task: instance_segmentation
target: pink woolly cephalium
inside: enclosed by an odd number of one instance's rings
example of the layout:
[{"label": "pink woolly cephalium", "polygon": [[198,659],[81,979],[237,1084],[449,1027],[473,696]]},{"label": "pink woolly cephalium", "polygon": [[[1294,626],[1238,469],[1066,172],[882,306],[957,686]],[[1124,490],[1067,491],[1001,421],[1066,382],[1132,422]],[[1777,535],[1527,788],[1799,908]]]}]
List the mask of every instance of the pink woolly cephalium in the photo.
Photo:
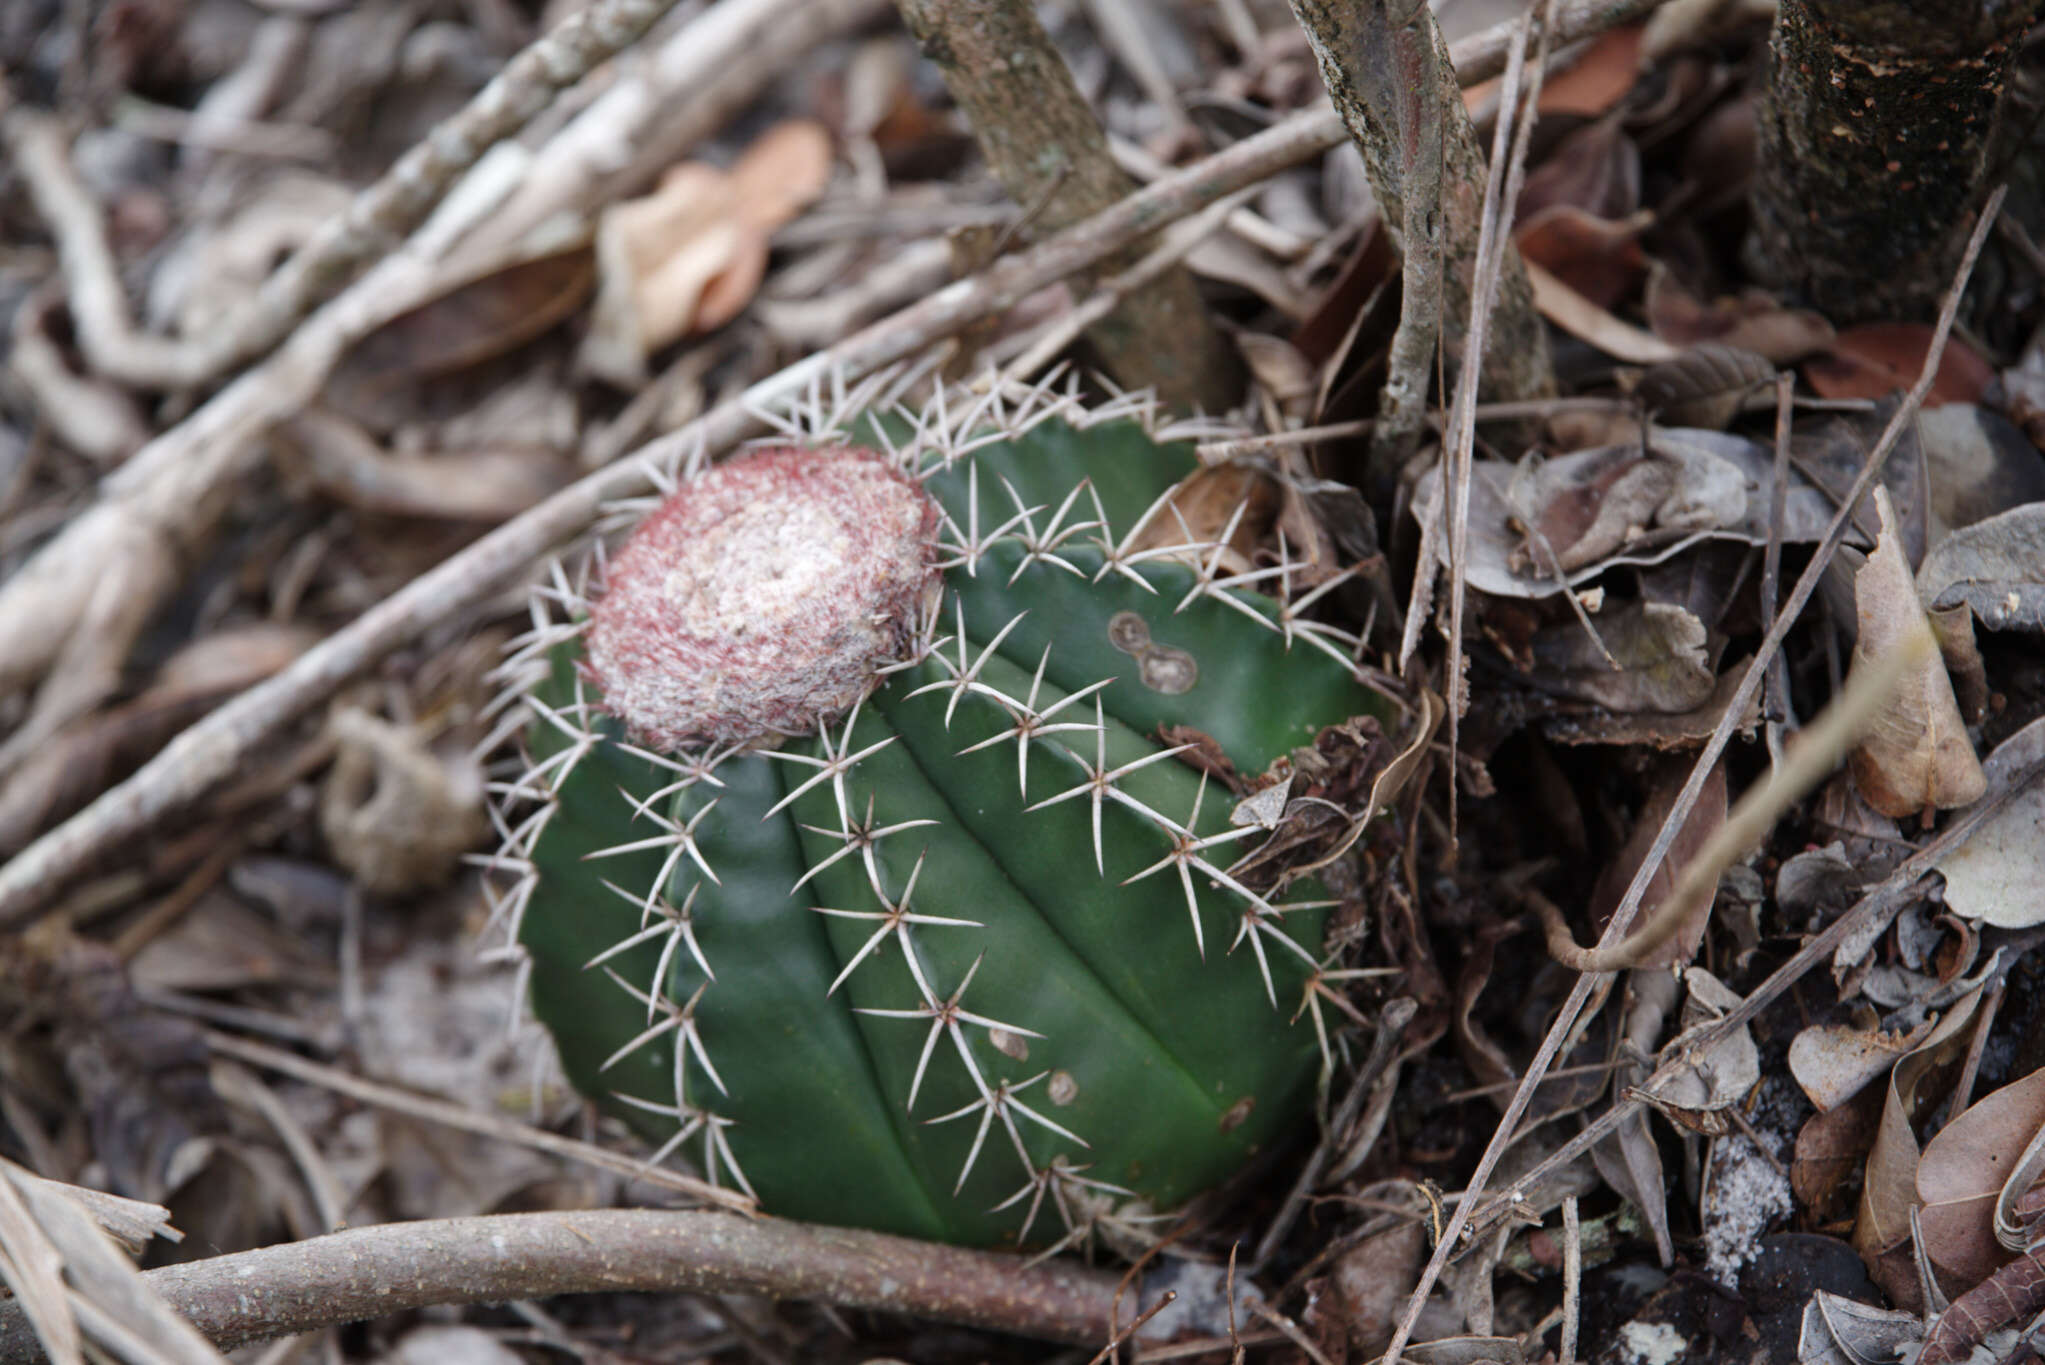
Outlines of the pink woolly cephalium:
[{"label": "pink woolly cephalium", "polygon": [[799,734],[850,708],[873,687],[878,669],[903,656],[939,586],[935,544],[940,509],[918,484],[877,451],[842,446],[756,450],[691,480],[647,518],[609,563],[604,593],[592,610],[587,635],[587,663],[607,706],[640,742],[669,752],[690,743],[739,743],[767,733]]}]

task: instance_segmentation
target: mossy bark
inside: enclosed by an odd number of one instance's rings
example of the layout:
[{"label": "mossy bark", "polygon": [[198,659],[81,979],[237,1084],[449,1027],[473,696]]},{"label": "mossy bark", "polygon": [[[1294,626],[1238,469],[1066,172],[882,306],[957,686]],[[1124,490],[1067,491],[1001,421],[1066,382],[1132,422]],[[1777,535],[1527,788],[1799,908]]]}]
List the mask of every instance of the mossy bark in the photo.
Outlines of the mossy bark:
[{"label": "mossy bark", "polygon": [[[990,166],[1016,203],[1032,215],[1028,227],[1036,235],[1047,235],[1111,207],[1138,187],[1113,161],[1102,129],[1027,0],[897,0],[906,23],[968,117]],[[1244,378],[1240,360],[1207,313],[1189,272],[1180,267],[1128,295],[1109,316],[1086,333],[1108,372],[1123,387],[1153,387],[1168,407],[1224,411],[1242,396]],[[1139,246],[1106,261],[1096,277],[1112,275],[1142,258]]]},{"label": "mossy bark", "polygon": [[[1363,157],[1371,186],[1385,220],[1407,241],[1432,234],[1439,237],[1441,257],[1441,340],[1452,361],[1460,361],[1469,329],[1488,163],[1466,109],[1445,41],[1426,6],[1394,0],[1292,0],[1292,6],[1316,54],[1325,85]],[[1546,337],[1518,251],[1508,243],[1483,364],[1484,396],[1503,401],[1551,396],[1554,382]],[[1439,222],[1407,224],[1406,187],[1409,172],[1439,177]],[[1407,132],[1425,128],[1439,138],[1439,154],[1407,143]],[[1431,95],[1439,113],[1422,111],[1423,95]]]},{"label": "mossy bark", "polygon": [[2041,0],[1896,0],[1782,0],[1773,38],[1768,85],[1759,111],[1760,163],[1752,198],[1754,225],[1745,249],[1757,277],[1817,307],[1837,322],[1930,319],[1956,266],[1985,185],[2017,43],[2039,14]]}]

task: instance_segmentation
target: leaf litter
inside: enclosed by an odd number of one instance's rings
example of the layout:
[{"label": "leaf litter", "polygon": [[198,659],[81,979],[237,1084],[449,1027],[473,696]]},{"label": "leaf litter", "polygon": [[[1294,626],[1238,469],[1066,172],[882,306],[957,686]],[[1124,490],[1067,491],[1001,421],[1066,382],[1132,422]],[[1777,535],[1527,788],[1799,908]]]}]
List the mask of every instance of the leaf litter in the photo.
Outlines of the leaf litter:
[{"label": "leaf litter", "polygon": [[[1253,380],[1243,404],[1210,410],[1200,437],[1227,447],[1176,502],[1236,575],[1307,562],[1319,620],[1354,633],[1371,670],[1396,653],[1416,552],[1462,574],[1470,680],[1454,753],[1438,734],[1445,650],[1424,631],[1385,817],[1345,838],[1343,940],[1313,995],[1343,1095],[1395,996],[1417,1009],[1342,1131],[1307,1132],[1266,1171],[1192,1211],[1164,1254],[1216,1269],[1257,1239],[1316,1144],[1329,1148],[1302,1215],[1253,1276],[1270,1317],[1244,1311],[1232,1330],[1262,1359],[1293,1351],[1364,1361],[1385,1347],[1507,1101],[1551,1029],[1565,1040],[1486,1195],[1530,1181],[1426,1306],[1406,1360],[1548,1359],[1566,1303],[1602,1359],[1755,1360],[1765,1243],[1786,1235],[1857,1247],[1877,1287],[1800,1289],[1798,1360],[1883,1359],[1926,1338],[1920,1311],[2023,1261],[1995,1232],[2021,1209],[2004,1179],[2038,1132],[2031,939],[2039,910],[2038,638],[2045,472],[2035,274],[2017,249],[1995,267],[2027,284],[1970,311],[1758,698],[1734,712],[1738,681],[1934,340],[1922,318],[1845,326],[1754,282],[1723,247],[1741,234],[1765,31],[1745,5],[1674,4],[1562,54],[1507,227],[1554,332],[1558,397],[1534,411],[1480,408],[1464,563],[1422,534],[1454,500],[1431,436],[1409,469],[1372,469],[1354,423],[1374,417],[1398,304],[1397,252],[1347,145],[1270,178],[1186,258]],[[1006,200],[931,68],[880,4],[841,3],[792,44],[699,76],[722,91],[659,154],[605,143],[601,130],[651,78],[620,60],[501,148],[491,208],[450,201],[418,238],[418,277],[382,299],[262,438],[263,459],[176,509],[162,608],[112,641],[62,723],[27,729],[39,665],[0,657],[0,847],[15,854],[139,770],[185,727],[570,481],[1033,240],[1036,206]],[[629,1142],[592,1119],[533,1037],[504,1037],[509,970],[475,958],[491,765],[490,669],[524,622],[523,591],[510,589],[413,632],[219,785],[67,887],[45,917],[0,928],[0,1156],[50,1178],[160,1202],[208,1253],[389,1220],[646,1201],[653,1187],[576,1161],[367,1110],[303,1079],[212,1075],[205,1028],[257,1036],[501,1119]],[[109,11],[93,42],[54,6],[49,47],[0,22],[11,104],[59,108],[129,331],[179,345],[237,326],[278,265],[545,25],[528,7],[478,6],[429,21],[402,4],[266,17],[195,3]],[[90,515],[96,482],[242,370],[162,386],[106,362],[99,297],[58,269],[89,235],[26,195],[0,219],[13,350],[0,396],[0,574],[17,575],[58,528]],[[1310,48],[1282,8],[1164,3],[1046,11],[1121,160],[1147,181],[1308,110],[1319,95]],[[1576,976],[1547,959],[1517,886],[1534,886],[1583,931],[1604,925],[1672,809],[1690,805],[1639,908],[1650,916],[1733,799],[1766,778],[1855,667],[1930,635],[1939,647],[1888,702],[1851,763],[1740,855],[1656,958],[1609,979],[1560,1024]],[[573,1297],[431,1325],[395,1318],[331,1343],[341,1359],[510,1359],[550,1350],[837,1359],[854,1349],[822,1309],[696,1296],[659,1306]],[[972,385],[1062,327],[1096,283],[1075,273],[919,354],[896,392],[920,403],[939,367]],[[1038,1359],[1021,1339],[875,1314],[849,1323],[863,1357]],[[1844,923],[1834,971],[1765,984],[1805,941]],[[1558,1209],[1583,1201],[1581,1284],[1564,1290]],[[1677,801],[1692,762],[1716,731],[1739,733],[1693,804]],[[1774,381],[1782,371],[1835,410],[1792,412],[1777,448]],[[1104,401],[1095,342],[1077,342],[1059,382]],[[52,1343],[70,1341],[46,1279],[18,1284]],[[1902,860],[1994,802],[1917,877],[1892,879]],[[18,1220],[0,1222],[0,1252],[34,1260]],[[1443,12],[1453,41],[1498,18]]]}]

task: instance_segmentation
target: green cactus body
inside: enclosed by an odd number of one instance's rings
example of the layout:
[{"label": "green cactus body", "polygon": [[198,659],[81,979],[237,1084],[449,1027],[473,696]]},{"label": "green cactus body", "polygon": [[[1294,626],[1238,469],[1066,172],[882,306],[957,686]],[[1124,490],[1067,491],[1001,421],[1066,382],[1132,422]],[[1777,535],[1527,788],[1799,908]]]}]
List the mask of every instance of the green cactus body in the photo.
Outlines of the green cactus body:
[{"label": "green cactus body", "polygon": [[531,1001],[573,1080],[667,1152],[686,1147],[712,1178],[741,1184],[775,1214],[973,1244],[1046,1243],[1114,1204],[1169,1209],[1226,1176],[1298,1119],[1319,1065],[1314,1030],[1293,1019],[1320,952],[1326,905],[1310,880],[1269,899],[1227,872],[1262,834],[1230,825],[1231,796],[1158,738],[1162,726],[1204,732],[1249,776],[1332,725],[1379,708],[1327,631],[1178,557],[1129,553],[1127,535],[1196,461],[1126,420],[1080,428],[1055,419],[985,442],[928,422],[871,427],[944,509],[942,595],[928,600],[913,643],[871,695],[805,738],[657,755],[632,743],[602,707],[568,633],[587,606],[566,593],[570,625],[533,637],[531,772],[514,790],[542,804],[514,830],[505,861],[526,873],[511,903],[529,965]]}]

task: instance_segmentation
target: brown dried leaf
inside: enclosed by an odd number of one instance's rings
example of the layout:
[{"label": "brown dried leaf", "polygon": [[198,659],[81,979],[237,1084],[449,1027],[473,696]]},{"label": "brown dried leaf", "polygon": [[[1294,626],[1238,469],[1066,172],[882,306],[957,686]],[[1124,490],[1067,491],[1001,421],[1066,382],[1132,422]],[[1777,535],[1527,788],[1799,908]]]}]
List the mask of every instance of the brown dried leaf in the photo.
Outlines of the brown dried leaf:
[{"label": "brown dried leaf", "polygon": [[1951,1274],[1957,1284],[1976,1285],[2012,1258],[1996,1239],[1992,1215],[1999,1192],[2030,1141],[2045,1122],[2045,1070],[2039,1070],[1986,1096],[1953,1119],[1925,1146],[1917,1171],[1917,1192],[1924,1205],[1919,1218],[1926,1252],[1940,1270]]},{"label": "brown dried leaf", "polygon": [[1515,224],[1528,222],[1552,207],[1568,205],[1596,218],[1614,220],[1627,218],[1640,207],[1640,157],[1638,149],[1615,119],[1599,119],[1568,135],[1527,178],[1516,205]]},{"label": "brown dried leaf", "polygon": [[1654,335],[1682,347],[1713,341],[1756,353],[1777,364],[1787,364],[1828,348],[1836,337],[1831,324],[1815,312],[1786,308],[1761,291],[1750,291],[1736,298],[1722,297],[1706,303],[1687,291],[1667,268],[1657,263],[1650,272],[1644,303],[1644,311]]},{"label": "brown dried leaf", "polygon": [[[1859,326],[1839,333],[1828,353],[1805,363],[1805,378],[1820,396],[1832,399],[1876,399],[1910,387],[1922,370],[1934,332],[1930,326],[1916,323],[1881,323]],[[1952,336],[1943,352],[1926,405],[1981,402],[1995,376],[1992,367],[1959,336]]]},{"label": "brown dried leaf", "polygon": [[[1906,675],[1895,693],[1873,719],[1869,733],[1849,755],[1850,768],[1863,797],[1877,810],[1894,817],[1970,804],[1981,796],[1987,784],[1961,718],[1946,666],[1935,648],[1926,648],[1924,662]],[[1875,498],[1882,528],[1881,538],[1854,580],[1859,634],[1855,649],[1855,664],[1935,641],[1902,550],[1894,510],[1885,488],[1876,488]]]},{"label": "brown dried leaf", "polygon": [[1179,483],[1166,502],[1130,539],[1131,551],[1182,548],[1184,561],[1197,566],[1215,551],[1211,548],[1226,530],[1231,533],[1222,551],[1224,564],[1232,574],[1248,569],[1255,551],[1281,509],[1281,488],[1269,474],[1250,465],[1223,464],[1201,467]]},{"label": "brown dried leaf", "polygon": [[1929,1023],[1907,1034],[1890,1031],[1858,1029],[1841,1023],[1809,1026],[1798,1033],[1788,1048],[1788,1062],[1794,1079],[1820,1111],[1830,1111],[1850,1101],[1876,1079],[1886,1074],[1898,1059],[1922,1043],[1929,1030]]},{"label": "brown dried leaf", "polygon": [[1592,118],[1605,114],[1631,91],[1641,70],[1640,51],[1644,25],[1629,25],[1608,30],[1592,41],[1569,69],[1548,77],[1542,87],[1538,110],[1543,115],[1569,114]]},{"label": "brown dried leaf", "polygon": [[1559,280],[1601,308],[1611,308],[1630,292],[1646,266],[1646,257],[1639,244],[1639,236],[1652,222],[1652,216],[1644,212],[1611,220],[1572,205],[1558,203],[1539,212],[1515,227],[1514,241],[1524,258],[1550,271]]},{"label": "brown dried leaf", "polygon": [[547,331],[583,305],[595,279],[593,258],[587,247],[578,247],[503,267],[459,287],[388,322],[360,342],[349,355],[335,383],[344,390],[373,392],[466,368],[508,353]]},{"label": "brown dried leaf", "polygon": [[821,194],[832,168],[830,134],[813,120],[794,120],[775,126],[755,141],[728,172],[694,161],[670,168],[653,194],[608,208],[595,234],[600,289],[580,361],[585,372],[629,387],[645,380],[647,356],[676,339],[725,325],[747,305],[765,275],[770,234]]},{"label": "brown dried leaf", "polygon": [[[1962,1058],[1981,993],[1978,987],[1953,1005],[1921,1044],[1897,1063],[1884,1090],[1882,1114],[1867,1164],[1853,1242],[1879,1283],[1885,1279],[1881,1258],[1911,1237],[1910,1212],[1918,1203],[1916,1180],[1920,1149],[1914,1123],[1932,1110]],[[1883,1286],[1897,1296],[1913,1292],[1906,1276],[1900,1283],[1892,1279]]]},{"label": "brown dried leaf", "polygon": [[1793,1191],[1814,1223],[1827,1224],[1852,1214],[1845,1183],[1859,1172],[1874,1142],[1884,1107],[1885,1087],[1867,1087],[1840,1107],[1814,1115],[1799,1132],[1790,1171]]},{"label": "brown dried leaf", "polygon": [[1401,1310],[1416,1281],[1428,1249],[1425,1221],[1417,1216],[1361,1241],[1338,1259],[1331,1278],[1350,1344],[1366,1357],[1380,1351],[1389,1340]]},{"label": "brown dried leaf", "polygon": [[[2037,891],[2045,882],[2045,842],[2038,833],[2045,825],[2045,787],[2035,782],[2008,801],[1935,865],[1946,879],[1945,902],[1958,913],[2003,928],[2027,928],[2045,921],[2045,900]],[[1997,746],[1982,768],[1991,791],[2002,792],[2045,755],[2045,719],[2034,720]]]},{"label": "brown dried leaf", "polygon": [[[1683,759],[1662,759],[1654,765],[1654,784],[1623,847],[1601,872],[1588,904],[1591,923],[1601,934],[1658,835],[1688,777],[1692,763]],[[1729,798],[1723,763],[1713,765],[1696,800],[1641,897],[1635,922],[1647,922],[1672,891],[1680,873],[1724,823]],[[1710,920],[1712,902],[1707,898],[1693,917],[1660,949],[1637,965],[1648,968],[1671,967],[1692,961]]]},{"label": "brown dried leaf", "polygon": [[1712,693],[1714,679],[1705,655],[1706,630],[1693,614],[1677,606],[1633,601],[1593,618],[1604,650],[1574,620],[1538,632],[1533,641],[1536,664],[1534,681],[1545,691],[1594,702],[1614,711],[1686,712],[1702,704]]},{"label": "brown dried leaf", "polygon": [[1738,412],[1748,396],[1775,379],[1775,367],[1767,358],[1754,352],[1716,341],[1697,345],[1675,360],[1648,368],[1635,382],[1634,395],[1668,425],[1724,429]]}]

